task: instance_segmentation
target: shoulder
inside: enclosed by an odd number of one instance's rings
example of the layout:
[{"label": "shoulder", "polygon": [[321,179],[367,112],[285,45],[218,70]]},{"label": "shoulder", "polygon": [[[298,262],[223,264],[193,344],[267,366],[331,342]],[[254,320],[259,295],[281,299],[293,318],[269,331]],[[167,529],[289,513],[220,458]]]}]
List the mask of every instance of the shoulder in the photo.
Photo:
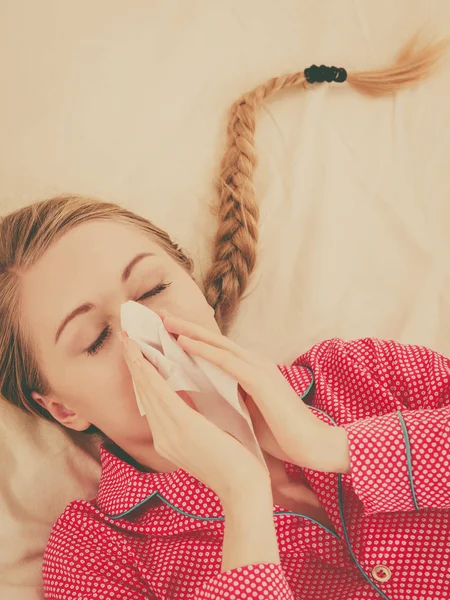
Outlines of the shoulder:
[{"label": "shoulder", "polygon": [[93,538],[93,533],[95,530],[95,538],[103,533],[101,526],[101,513],[97,510],[92,502],[88,501],[77,500],[69,504],[53,525],[46,546],[44,557],[44,571],[49,565],[64,561],[66,557],[73,557],[75,552],[79,555],[84,552],[89,550],[89,543]]},{"label": "shoulder", "polygon": [[294,364],[307,364],[319,366],[322,363],[327,363],[346,358],[354,360],[364,360],[368,358],[373,358],[378,354],[382,354],[386,345],[398,345],[398,343],[392,340],[388,341],[377,338],[362,338],[348,341],[337,337],[321,341],[315,344],[308,350],[299,356],[294,362]]},{"label": "shoulder", "polygon": [[314,372],[315,380],[334,381],[350,386],[363,382],[377,382],[386,387],[398,397],[410,395],[418,390],[424,395],[429,394],[431,385],[434,393],[448,389],[450,385],[450,359],[424,346],[407,344],[403,344],[394,340],[385,340],[378,338],[363,338],[351,341],[345,341],[339,338],[334,338],[317,344],[295,360],[294,365],[308,366]]},{"label": "shoulder", "polygon": [[317,365],[344,361],[361,363],[373,367],[379,364],[387,363],[416,362],[427,362],[440,361],[449,364],[449,359],[433,351],[425,346],[406,344],[390,339],[382,339],[374,337],[368,337],[347,341],[340,338],[333,338],[317,343],[297,358],[294,364],[313,364]]}]

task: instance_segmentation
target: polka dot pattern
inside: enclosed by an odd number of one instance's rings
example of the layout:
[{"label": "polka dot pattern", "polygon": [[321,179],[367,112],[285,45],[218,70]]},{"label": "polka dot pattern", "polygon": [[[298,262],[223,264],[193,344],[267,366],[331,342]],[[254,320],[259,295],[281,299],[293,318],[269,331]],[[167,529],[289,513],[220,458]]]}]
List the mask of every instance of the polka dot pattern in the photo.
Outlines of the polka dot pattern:
[{"label": "polka dot pattern", "polygon": [[346,426],[349,441],[353,487],[359,497],[364,503],[366,514],[383,511],[415,510],[407,462],[407,450],[398,415],[394,413],[377,417],[371,417]]},{"label": "polka dot pattern", "polygon": [[[245,600],[267,599],[300,600],[326,598],[374,600],[380,598],[399,600],[406,598],[442,600],[450,597],[449,443],[449,396],[450,360],[423,348],[373,339],[346,342],[336,339],[319,343],[289,366],[278,367],[299,396],[303,396],[314,385],[304,400],[319,418],[343,426],[348,433],[351,462],[351,475],[315,472],[286,462],[285,467],[292,480],[306,483],[312,488],[334,526],[334,532],[312,520],[274,504],[273,513],[282,564],[252,564],[221,573],[224,516],[220,501],[213,491],[181,469],[171,473],[143,473],[118,458],[106,446],[101,448],[102,474],[97,498],[91,502],[76,501],[69,505],[53,527],[44,558],[43,571],[45,598],[52,600],[175,599],[179,598]],[[389,575],[380,582],[380,573]]]}]

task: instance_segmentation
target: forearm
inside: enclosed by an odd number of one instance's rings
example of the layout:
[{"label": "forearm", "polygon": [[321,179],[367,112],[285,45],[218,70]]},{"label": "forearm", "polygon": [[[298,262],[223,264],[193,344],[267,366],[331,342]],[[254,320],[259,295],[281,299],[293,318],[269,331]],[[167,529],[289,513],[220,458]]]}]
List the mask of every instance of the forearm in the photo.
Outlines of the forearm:
[{"label": "forearm", "polygon": [[322,470],[327,472],[349,474],[350,472],[350,459],[348,438],[346,430],[341,427],[324,425],[322,441],[320,447],[323,454],[322,458],[324,467]]},{"label": "forearm", "polygon": [[350,474],[350,456],[347,432],[344,428],[322,421],[305,405],[301,405],[302,415],[301,426],[297,435],[291,442],[290,447],[284,449],[288,461],[301,467],[324,472]]},{"label": "forearm", "polygon": [[224,505],[225,527],[221,572],[225,572],[239,567],[253,564],[268,563],[280,564],[278,544],[273,516],[273,500],[270,488],[261,493],[241,494],[241,500],[237,497],[231,502]]}]

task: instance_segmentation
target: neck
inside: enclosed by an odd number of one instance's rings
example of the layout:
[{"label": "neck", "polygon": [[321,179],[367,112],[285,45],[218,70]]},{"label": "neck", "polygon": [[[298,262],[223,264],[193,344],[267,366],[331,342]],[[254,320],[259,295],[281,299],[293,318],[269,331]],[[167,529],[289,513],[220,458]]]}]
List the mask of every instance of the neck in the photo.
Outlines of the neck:
[{"label": "neck", "polygon": [[143,447],[123,448],[111,441],[104,445],[115,454],[120,459],[136,468],[138,470],[144,472],[165,473],[169,473],[179,469],[176,465],[158,455],[152,443]]}]

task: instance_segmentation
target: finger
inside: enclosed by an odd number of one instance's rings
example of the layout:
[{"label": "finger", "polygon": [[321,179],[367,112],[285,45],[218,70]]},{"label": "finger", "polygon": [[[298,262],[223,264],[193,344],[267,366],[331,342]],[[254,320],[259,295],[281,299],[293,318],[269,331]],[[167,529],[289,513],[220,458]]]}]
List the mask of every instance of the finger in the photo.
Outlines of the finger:
[{"label": "finger", "polygon": [[131,339],[127,337],[127,338],[121,340],[124,356],[128,366],[133,369],[136,364],[145,359],[138,345]]},{"label": "finger", "polygon": [[233,377],[238,380],[244,390],[251,394],[250,388],[254,389],[254,383],[260,380],[261,376],[261,369],[249,363],[238,356],[230,350],[219,348],[202,341],[196,340],[179,335],[177,342],[184,350],[191,354],[201,357],[222,369]]},{"label": "finger", "polygon": [[153,372],[151,372],[152,365],[149,363],[150,367],[149,371],[144,375],[143,371],[139,366],[141,358],[145,360],[136,344],[132,340],[126,339],[122,341],[123,355],[131,375],[135,391],[144,406],[145,414],[151,426],[155,426],[158,420],[157,411],[157,407],[153,405],[153,401],[156,397],[156,393],[153,386]]},{"label": "finger", "polygon": [[190,408],[178,394],[170,388],[166,381],[154,366],[144,357],[137,344],[132,340],[128,338],[124,342],[126,360],[130,370],[137,392],[146,411],[149,410],[155,415],[155,411],[163,411],[173,416],[177,412],[189,410]]},{"label": "finger", "polygon": [[190,322],[170,314],[165,311],[161,311],[161,315],[165,326],[169,332],[186,336],[194,340],[202,341],[215,347],[228,350],[243,360],[250,362],[257,360],[257,357],[234,342],[225,336],[219,333],[213,332],[198,324]]},{"label": "finger", "polygon": [[[289,413],[298,401],[297,395],[274,364],[265,365],[256,365],[247,363],[227,350],[219,349],[200,341],[180,336],[177,342],[186,352],[201,357],[222,369],[235,379],[245,393],[258,400],[257,405],[268,422],[273,417],[273,413]],[[282,396],[287,398],[282,407],[272,399]]]}]

